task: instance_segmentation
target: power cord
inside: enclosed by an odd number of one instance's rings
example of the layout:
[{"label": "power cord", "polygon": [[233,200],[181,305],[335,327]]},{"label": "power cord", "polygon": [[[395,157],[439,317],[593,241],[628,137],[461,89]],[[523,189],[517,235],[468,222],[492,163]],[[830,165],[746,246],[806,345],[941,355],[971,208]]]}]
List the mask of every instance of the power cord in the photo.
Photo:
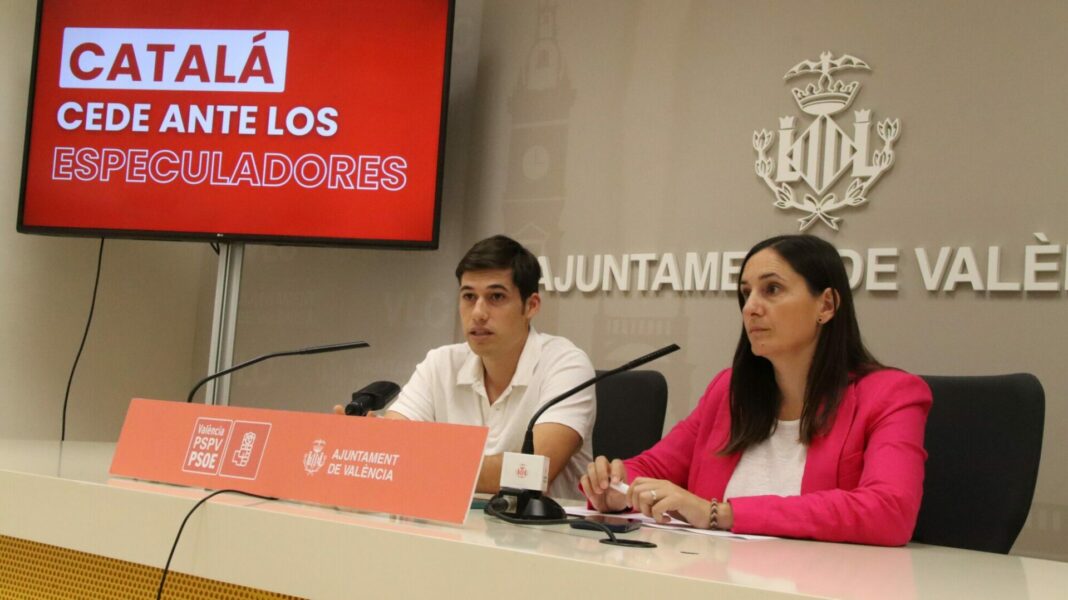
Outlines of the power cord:
[{"label": "power cord", "polygon": [[61,435],[60,442],[65,441],[67,411],[69,400],[69,396],[75,372],[85,345],[94,313],[101,270],[103,252],[105,239],[101,237],[98,254],[96,271],[89,314],[81,342],[71,369],[65,392],[61,420]]},{"label": "power cord", "polygon": [[[571,518],[539,520],[531,520],[513,517],[503,512],[508,506],[508,500],[495,495],[486,505],[483,509],[485,513],[508,523],[519,525],[554,525],[567,524],[573,521],[583,520],[583,517],[577,516]],[[593,521],[587,521],[592,525],[604,532],[608,537],[598,540],[603,544],[642,548],[657,548],[655,543],[638,540],[619,539],[607,525]]]},{"label": "power cord", "polygon": [[265,496],[234,489],[223,489],[211,493],[199,500],[189,511],[183,520],[175,538],[163,571],[156,597],[157,600],[161,600],[164,587],[170,569],[170,565],[172,561],[177,545],[188,520],[196,510],[210,499],[221,494],[228,493],[232,493],[265,500],[277,500],[277,498]]}]

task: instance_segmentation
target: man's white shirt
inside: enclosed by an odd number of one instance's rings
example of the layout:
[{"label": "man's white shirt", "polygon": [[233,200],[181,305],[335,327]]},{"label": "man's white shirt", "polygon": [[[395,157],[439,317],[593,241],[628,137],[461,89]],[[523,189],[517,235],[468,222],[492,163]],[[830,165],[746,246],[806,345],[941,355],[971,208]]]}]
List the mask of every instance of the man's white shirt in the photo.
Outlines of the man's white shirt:
[{"label": "man's white shirt", "polygon": [[[535,412],[548,401],[595,376],[594,370],[587,355],[567,339],[537,332],[531,327],[511,382],[494,403],[490,405],[484,382],[484,371],[481,359],[464,343],[432,349],[418,366],[396,401],[387,408],[412,420],[486,426],[490,429],[485,451],[486,455],[520,451],[527,425]],[[560,498],[581,498],[578,482],[592,458],[591,436],[596,414],[595,392],[592,386],[548,409],[536,423],[558,423],[570,427],[582,437],[582,446],[550,486],[549,495]]]}]

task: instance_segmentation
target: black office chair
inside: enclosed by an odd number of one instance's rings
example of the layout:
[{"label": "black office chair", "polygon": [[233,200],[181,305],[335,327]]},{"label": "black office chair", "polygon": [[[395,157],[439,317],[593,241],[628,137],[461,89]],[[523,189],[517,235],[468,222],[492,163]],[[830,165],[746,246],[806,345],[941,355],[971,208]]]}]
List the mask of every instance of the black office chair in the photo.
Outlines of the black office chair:
[{"label": "black office chair", "polygon": [[926,427],[925,446],[928,452],[923,497],[913,540],[923,543],[1007,554],[1021,531],[1031,506],[1040,459],[1044,421],[1044,391],[1038,379],[1029,373],[994,376],[923,376],[933,393],[933,403]]},{"label": "black office chair", "polygon": [[597,416],[593,430],[592,449],[595,457],[603,455],[609,458],[630,458],[653,446],[662,437],[667,401],[667,381],[660,372],[649,370],[637,370],[620,373],[596,383]]}]

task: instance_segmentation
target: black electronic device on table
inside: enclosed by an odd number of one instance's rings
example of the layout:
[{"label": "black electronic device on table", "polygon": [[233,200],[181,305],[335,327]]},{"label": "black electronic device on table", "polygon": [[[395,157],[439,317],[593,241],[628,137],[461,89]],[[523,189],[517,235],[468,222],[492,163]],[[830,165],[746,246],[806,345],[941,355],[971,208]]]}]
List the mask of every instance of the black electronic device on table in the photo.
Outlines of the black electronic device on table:
[{"label": "black electronic device on table", "polygon": [[611,531],[615,533],[625,533],[637,530],[641,527],[641,522],[636,520],[622,517],[599,515],[590,515],[582,519],[574,520],[569,523],[571,528],[599,531],[604,530],[596,524],[601,524],[607,527]]}]

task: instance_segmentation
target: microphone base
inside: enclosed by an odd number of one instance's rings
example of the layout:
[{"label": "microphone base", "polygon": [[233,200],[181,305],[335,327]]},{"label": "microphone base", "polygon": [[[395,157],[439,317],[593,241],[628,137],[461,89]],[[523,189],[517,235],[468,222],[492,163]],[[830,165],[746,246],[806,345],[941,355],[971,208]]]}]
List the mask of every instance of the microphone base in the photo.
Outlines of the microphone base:
[{"label": "microphone base", "polygon": [[511,488],[502,488],[498,496],[508,500],[508,509],[504,513],[514,518],[529,521],[541,521],[566,519],[567,515],[563,507],[551,498],[536,490],[523,490]]}]

